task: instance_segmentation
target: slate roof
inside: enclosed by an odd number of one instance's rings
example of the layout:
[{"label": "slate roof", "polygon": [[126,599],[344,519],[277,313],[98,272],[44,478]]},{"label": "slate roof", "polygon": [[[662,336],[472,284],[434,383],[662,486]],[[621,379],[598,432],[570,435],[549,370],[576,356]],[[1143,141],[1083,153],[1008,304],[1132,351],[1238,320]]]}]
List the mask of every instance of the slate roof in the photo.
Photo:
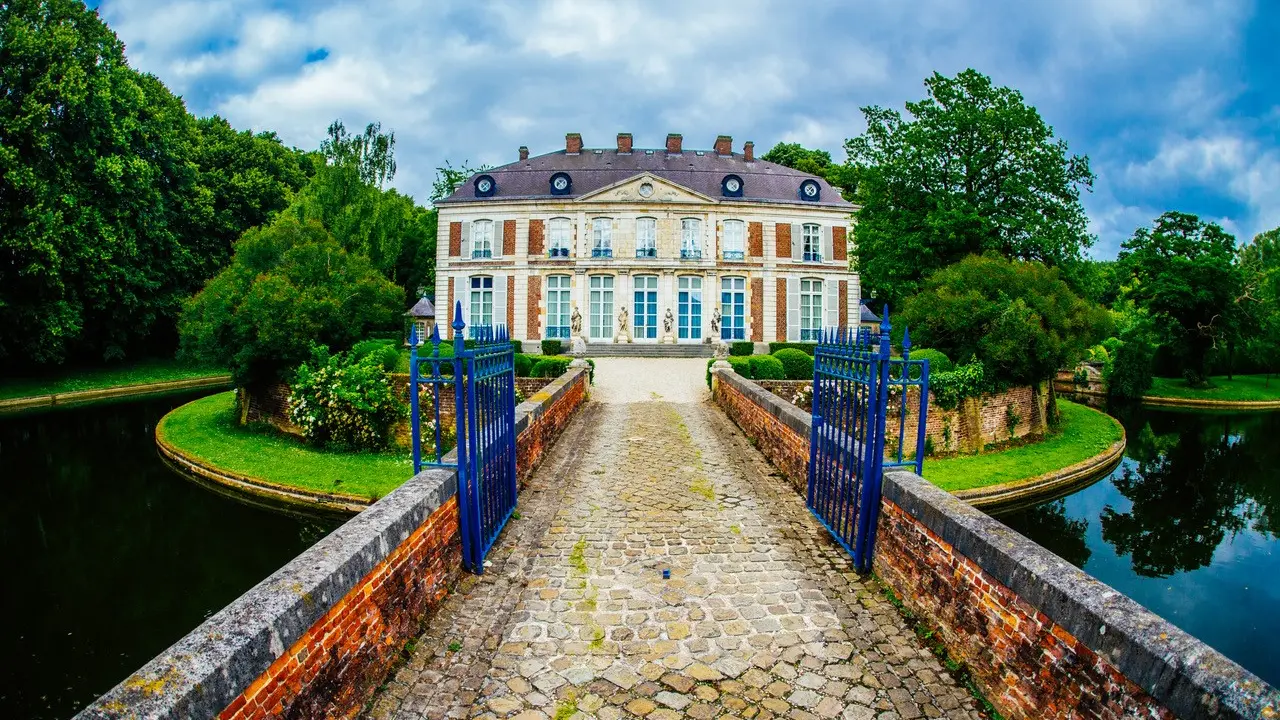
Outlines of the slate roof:
[{"label": "slate roof", "polygon": [[[665,149],[635,149],[630,153],[620,153],[615,149],[583,149],[580,153],[570,154],[563,150],[532,157],[493,169],[485,173],[493,177],[497,187],[493,197],[476,198],[473,175],[452,194],[437,204],[444,204],[511,199],[577,198],[646,172],[713,198],[722,198],[721,182],[726,174],[736,174],[743,179],[743,196],[733,200],[798,203],[800,183],[806,179],[816,179],[821,186],[820,201],[811,202],[815,206],[853,208],[825,179],[780,165],[757,159],[748,163],[740,152],[721,157],[713,151],[684,150],[681,154],[668,154]],[[568,172],[572,181],[570,195],[550,195],[550,176],[557,172]]]},{"label": "slate roof", "polygon": [[877,315],[864,303],[860,305],[860,323],[878,323],[881,321],[881,317]]},{"label": "slate roof", "polygon": [[407,316],[422,318],[435,318],[435,309],[433,303],[428,298],[423,297],[411,308],[404,314]]}]

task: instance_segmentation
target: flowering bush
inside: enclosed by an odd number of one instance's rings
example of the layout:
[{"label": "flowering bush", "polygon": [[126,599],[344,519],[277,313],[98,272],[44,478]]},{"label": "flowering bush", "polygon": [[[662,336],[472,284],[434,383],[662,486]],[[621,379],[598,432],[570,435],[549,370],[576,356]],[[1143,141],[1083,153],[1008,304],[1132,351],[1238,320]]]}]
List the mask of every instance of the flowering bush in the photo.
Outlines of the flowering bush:
[{"label": "flowering bush", "polygon": [[795,393],[791,401],[796,406],[807,410],[812,407],[813,392],[813,388],[812,384],[807,384]]},{"label": "flowering bush", "polygon": [[358,449],[378,449],[386,447],[392,438],[392,425],[406,414],[405,405],[396,397],[386,373],[375,355],[361,357],[340,353],[330,355],[326,347],[318,346],[314,351],[313,362],[299,365],[294,379],[290,401],[290,419],[301,428],[307,441],[322,445]]}]

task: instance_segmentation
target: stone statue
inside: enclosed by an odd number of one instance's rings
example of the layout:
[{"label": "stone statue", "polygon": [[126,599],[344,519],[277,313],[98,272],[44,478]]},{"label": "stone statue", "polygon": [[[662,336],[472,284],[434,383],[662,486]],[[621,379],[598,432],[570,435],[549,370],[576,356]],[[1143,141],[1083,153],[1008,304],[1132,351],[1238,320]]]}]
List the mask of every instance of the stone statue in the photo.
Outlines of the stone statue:
[{"label": "stone statue", "polygon": [[664,333],[671,334],[674,324],[674,317],[670,308],[667,308],[664,317],[663,321]]},{"label": "stone statue", "polygon": [[713,336],[718,336],[720,332],[720,328],[722,317],[720,309],[717,307],[714,311],[710,322],[711,324],[711,332]]},{"label": "stone statue", "polygon": [[629,314],[627,309],[624,305],[619,311],[618,316],[618,328],[620,334],[626,334],[628,331],[628,326]]},{"label": "stone statue", "polygon": [[576,336],[580,336],[582,331],[582,317],[577,307],[575,305],[571,317],[571,335]]}]

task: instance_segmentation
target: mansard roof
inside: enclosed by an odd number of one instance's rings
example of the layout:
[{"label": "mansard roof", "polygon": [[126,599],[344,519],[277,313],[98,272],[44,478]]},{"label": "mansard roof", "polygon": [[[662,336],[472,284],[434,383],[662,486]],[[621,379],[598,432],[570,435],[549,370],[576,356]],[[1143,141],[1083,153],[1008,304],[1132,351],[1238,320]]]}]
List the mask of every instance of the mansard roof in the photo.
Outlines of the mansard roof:
[{"label": "mansard roof", "polygon": [[[646,172],[712,198],[723,198],[721,184],[727,174],[737,175],[742,179],[743,196],[725,199],[738,202],[799,203],[801,181],[812,179],[819,183],[821,200],[803,204],[829,208],[853,208],[824,178],[758,159],[749,161],[740,153],[719,155],[713,151],[685,150],[680,153],[669,153],[664,149],[635,149],[627,154],[614,149],[584,149],[578,153],[556,151],[495,168],[484,173],[494,179],[496,188],[491,197],[477,197],[473,176],[439,204],[539,199],[577,199]],[[557,172],[567,173],[572,180],[571,191],[565,195],[551,195],[550,177]]]}]

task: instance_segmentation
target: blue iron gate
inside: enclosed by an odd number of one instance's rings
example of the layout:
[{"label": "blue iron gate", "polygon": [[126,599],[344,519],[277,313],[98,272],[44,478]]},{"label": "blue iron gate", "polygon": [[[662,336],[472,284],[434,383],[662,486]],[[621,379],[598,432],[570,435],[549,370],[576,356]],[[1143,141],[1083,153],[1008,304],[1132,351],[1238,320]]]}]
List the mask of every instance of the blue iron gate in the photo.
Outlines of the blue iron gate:
[{"label": "blue iron gate", "polygon": [[[458,471],[458,501],[464,565],[473,573],[482,574],[486,555],[515,508],[517,500],[514,362],[514,352],[505,327],[472,327],[472,347],[467,348],[459,301],[454,312],[452,351],[442,355],[438,329],[432,330],[430,355],[418,354],[421,339],[411,335],[410,388],[412,447],[415,474],[425,467],[456,467]],[[452,386],[454,393],[453,424],[457,450],[452,462],[445,450],[449,440],[447,429],[442,424],[441,389]],[[422,452],[421,405],[429,387],[432,418],[428,423],[430,448],[426,461]]]},{"label": "blue iron gate", "polygon": [[[882,471],[885,466],[911,466],[920,473],[924,454],[928,388],[928,361],[910,361],[910,333],[904,333],[902,358],[891,357],[888,314],[886,306],[877,348],[871,332],[861,327],[855,333],[845,328],[823,331],[815,351],[807,504],[813,513],[852,556],[856,571],[867,572],[871,567],[880,502]],[[914,453],[908,457],[905,452],[910,389],[914,388],[917,403]],[[897,416],[896,429],[887,423],[894,410]],[[886,435],[888,429],[896,430],[895,437]]]}]

